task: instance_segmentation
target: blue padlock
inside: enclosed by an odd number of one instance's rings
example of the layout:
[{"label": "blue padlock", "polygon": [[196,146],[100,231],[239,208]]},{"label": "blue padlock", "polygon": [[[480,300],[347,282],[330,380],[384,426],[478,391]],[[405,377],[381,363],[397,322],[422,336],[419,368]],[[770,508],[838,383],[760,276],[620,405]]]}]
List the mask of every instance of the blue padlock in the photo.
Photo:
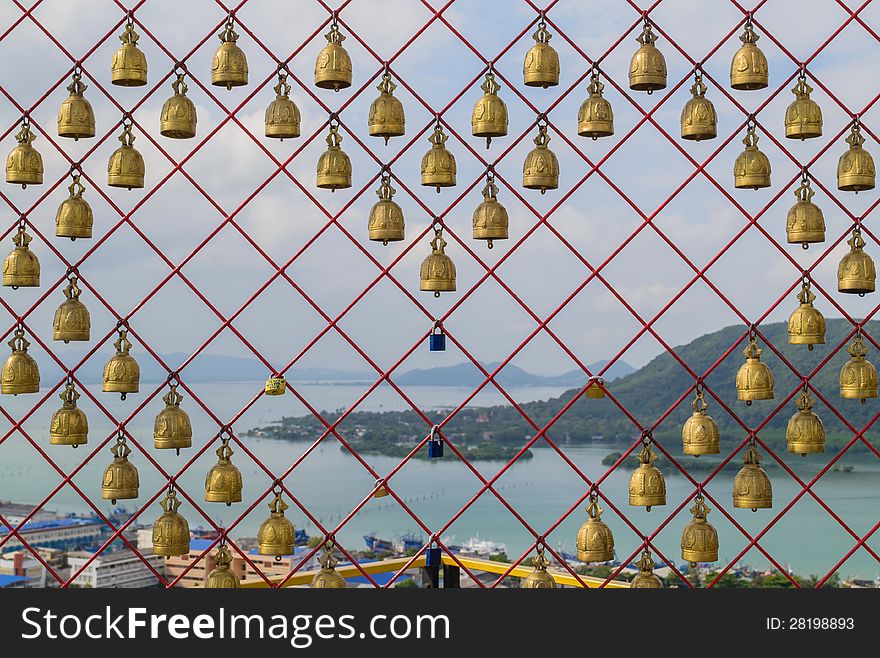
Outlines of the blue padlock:
[{"label": "blue padlock", "polygon": [[426,549],[425,557],[426,555],[426,566],[440,566],[441,562],[441,549],[438,547],[430,547]]},{"label": "blue padlock", "polygon": [[431,431],[428,443],[428,458],[443,458],[443,441],[442,437],[439,433],[439,428],[435,425]]},{"label": "blue padlock", "polygon": [[429,347],[430,351],[446,351],[446,336],[439,321],[435,323],[432,332],[429,337]]}]

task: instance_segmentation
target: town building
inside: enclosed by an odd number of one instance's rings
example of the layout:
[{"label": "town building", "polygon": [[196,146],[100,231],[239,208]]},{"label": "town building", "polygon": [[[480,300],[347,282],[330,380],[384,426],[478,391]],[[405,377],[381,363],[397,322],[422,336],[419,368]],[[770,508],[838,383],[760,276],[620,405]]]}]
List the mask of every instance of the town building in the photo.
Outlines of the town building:
[{"label": "town building", "polygon": [[76,574],[83,569],[76,577],[71,585],[77,587],[106,588],[135,588],[154,587],[159,584],[158,578],[145,562],[152,566],[158,574],[163,574],[164,566],[164,557],[150,553],[138,554],[128,548],[119,550],[105,551],[92,558],[95,553],[88,551],[73,551],[68,553],[68,563],[71,575]]}]

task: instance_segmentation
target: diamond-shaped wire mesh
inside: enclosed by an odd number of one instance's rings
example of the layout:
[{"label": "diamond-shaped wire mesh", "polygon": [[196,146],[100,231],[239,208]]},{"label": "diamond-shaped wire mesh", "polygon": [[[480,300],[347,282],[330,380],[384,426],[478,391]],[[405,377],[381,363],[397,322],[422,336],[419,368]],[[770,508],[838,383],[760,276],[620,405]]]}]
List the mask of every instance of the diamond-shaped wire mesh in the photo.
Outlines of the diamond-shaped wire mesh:
[{"label": "diamond-shaped wire mesh", "polygon": [[[220,534],[200,555],[201,560],[248,519],[259,519],[275,485],[281,487],[295,519],[306,519],[324,535],[336,535],[368,505],[383,482],[403,519],[428,537],[409,565],[434,542],[462,566],[444,539],[470,511],[503,516],[528,536],[516,567],[541,544],[576,579],[579,573],[551,546],[594,492],[615,521],[621,566],[611,570],[607,584],[647,546],[685,586],[692,586],[660,539],[678,535],[699,492],[715,510],[715,522],[735,528],[740,543],[727,547],[711,587],[748,555],[759,555],[799,587],[768,540],[794,505],[815,504],[844,539],[817,584],[822,585],[858,550],[880,561],[869,542],[880,523],[876,516],[855,529],[820,495],[821,479],[855,443],[880,457],[864,426],[852,424],[827,393],[810,386],[814,397],[853,439],[807,480],[758,435],[877,312],[876,304],[839,297],[832,285],[837,257],[854,224],[861,226],[870,249],[877,240],[865,220],[879,203],[873,195],[841,195],[833,178],[837,156],[855,118],[873,144],[872,119],[880,90],[827,76],[826,58],[848,62],[878,51],[872,2],[823,2],[820,20],[804,21],[774,1],[718,3],[709,17],[702,3],[679,1],[582,3],[571,1],[488,3],[465,0],[285,3],[251,0],[167,4],[158,0],[81,2],[11,0],[0,14],[0,58],[21,71],[0,78],[0,141],[7,146],[27,116],[45,162],[45,185],[2,189],[4,245],[24,220],[44,269],[41,288],[2,293],[7,336],[19,325],[53,369],[44,372],[41,393],[0,405],[6,423],[0,443],[30,446],[26,460],[58,475],[28,518],[7,526],[0,545],[15,539],[31,550],[19,530],[51,501],[75,495],[112,529],[107,550],[134,523],[150,523],[168,483],[175,483],[191,526],[203,524]],[[632,424],[630,449],[603,472],[584,472],[553,428],[581,400],[591,377],[604,375],[629,353],[668,353],[693,382],[659,418],[645,418],[609,393],[609,405]],[[698,386],[742,431],[722,441],[723,460],[710,471],[690,472],[678,462],[679,445],[655,439],[655,448],[679,474],[666,507],[647,515],[610,493],[626,459],[682,405],[690,402]],[[211,385],[187,380],[188,371],[216,346],[260,362],[268,375],[283,377],[295,367],[319,366],[326,349],[347,355],[351,369],[372,372],[361,394],[325,412],[290,380],[283,404],[269,403],[259,383],[244,399],[213,399]],[[814,369],[800,373],[761,329],[782,315],[806,276],[823,302],[853,325],[843,339],[827,346]],[[480,372],[481,384],[440,414],[396,380],[439,320],[451,346]],[[457,414],[488,390],[513,407],[529,430],[521,450],[505,464],[470,461],[453,435]],[[761,419],[748,423],[712,389],[734,385],[711,376],[754,333],[793,386],[781,390]],[[350,445],[353,419],[370,397],[386,389],[424,423],[408,455],[387,471]],[[758,523],[729,513],[712,479],[752,441],[756,440],[786,493]],[[583,371],[583,385],[548,418],[534,418],[499,379],[530,349]],[[395,490],[435,425],[473,487],[454,494],[456,511],[441,514]],[[561,478],[580,483],[582,497],[555,501],[555,522],[539,525],[505,497],[505,479],[534,445],[555,456]],[[76,384],[89,417],[110,430],[72,456],[48,450],[33,419],[41,407],[51,407],[69,377]],[[122,524],[105,516],[95,498],[100,469],[119,430],[126,435],[143,480],[137,508]],[[328,445],[348,451],[363,467],[363,482],[337,517],[324,520],[310,511],[318,455]],[[830,216],[827,242],[803,254],[781,243],[779,218],[805,170]],[[141,367],[168,374],[124,402],[96,393],[95,381],[120,326],[127,328]],[[305,448],[293,446],[284,464],[261,456],[257,446],[234,432],[271,415],[312,415],[322,428]],[[146,439],[154,413],[170,382],[178,382],[196,429],[193,448],[178,457],[156,453]],[[245,479],[244,502],[221,517],[203,503],[199,487],[221,437],[229,434]],[[92,316],[92,340],[81,350],[51,341],[47,328],[69,274],[77,274]],[[47,227],[72,173],[80,172],[97,219],[94,240],[63,244]],[[787,92],[804,71],[825,114],[825,135],[804,145],[779,138]],[[98,136],[73,143],[58,137],[53,125],[58,98],[78,66],[97,114]],[[771,87],[761,92],[732,92],[726,74],[744,24],[751,18],[770,61]],[[389,172],[409,226],[405,242],[384,248],[366,241],[366,217],[382,171]],[[512,219],[511,238],[488,253],[470,239],[470,213],[491,170]],[[458,269],[458,292],[435,299],[417,291],[417,268],[435,223],[442,224]],[[669,87],[650,96],[628,89],[628,61],[645,20],[650,20],[669,65]],[[407,113],[407,133],[385,146],[365,135],[367,109],[383,71],[391,71]],[[696,70],[702,71],[720,118],[718,139],[695,144],[676,137],[678,114]],[[470,109],[491,66],[511,112],[510,134],[487,148],[469,132]],[[332,21],[337,19],[354,61],[354,86],[335,95],[311,82],[315,56]],[[286,68],[302,117],[303,137],[278,144],[262,137],[263,112],[280,67]],[[729,164],[752,121],[773,164],[774,185],[760,194],[733,190]],[[518,183],[520,165],[543,121],[563,166],[559,190],[538,198]],[[107,188],[104,164],[127,117],[146,161],[147,185],[141,192]],[[158,136],[159,110],[177,70],[183,71],[201,120],[197,138],[183,142]],[[520,72],[530,36],[543,18],[562,57],[562,84],[542,91],[523,86]],[[216,36],[231,14],[249,61],[250,85],[230,91],[209,85]],[[573,120],[592,71],[598,71],[615,110],[616,135],[593,143],[576,136]],[[707,331],[738,323],[742,331],[707,363],[691,364],[665,338],[671,316]],[[441,122],[458,163],[458,186],[439,195],[417,184],[419,160],[435,123]],[[110,86],[108,71],[117,36],[131,18],[149,62],[150,84],[135,90]],[[354,166],[354,186],[332,195],[313,186],[314,167],[331,121],[336,121]],[[614,355],[597,370],[584,343],[599,334],[613,335]],[[594,236],[571,208],[592,208],[608,223]],[[481,352],[488,332],[507,356],[488,366]],[[230,538],[229,544],[271,587],[284,585],[267,576]],[[64,578],[34,553],[63,587],[73,582],[86,566]],[[667,276],[645,295],[638,285],[662,272]],[[706,216],[699,229],[681,220],[682,214]],[[744,290],[738,279],[743,269],[758,273]],[[179,575],[163,584],[178,585],[197,560]],[[862,44],[830,53],[847,39]],[[493,315],[481,314],[490,295]],[[591,28],[574,16],[589,13]]]}]

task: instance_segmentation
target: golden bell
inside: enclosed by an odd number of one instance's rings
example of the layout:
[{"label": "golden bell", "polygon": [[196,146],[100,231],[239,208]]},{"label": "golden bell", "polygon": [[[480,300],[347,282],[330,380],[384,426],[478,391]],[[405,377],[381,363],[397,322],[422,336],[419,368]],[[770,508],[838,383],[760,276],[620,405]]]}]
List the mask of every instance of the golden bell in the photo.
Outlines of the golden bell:
[{"label": "golden bell", "polygon": [[645,506],[648,512],[652,506],[666,505],[666,488],[664,478],[660,470],[652,465],[658,456],[652,450],[650,441],[645,441],[638,457],[640,465],[631,475],[629,486],[629,505],[634,506]]},{"label": "golden bell", "polygon": [[801,243],[804,249],[808,248],[809,243],[819,243],[825,241],[825,224],[824,215],[820,208],[811,202],[815,194],[811,187],[808,176],[804,173],[801,184],[794,193],[797,199],[796,204],[792,206],[787,215],[787,242],[792,243]]},{"label": "golden bell", "polygon": [[369,136],[383,137],[387,146],[390,137],[405,135],[405,118],[403,104],[398,98],[394,97],[393,93],[397,86],[392,80],[390,74],[387,70],[382,74],[382,79],[377,88],[380,92],[380,96],[371,103],[368,116]]},{"label": "golden bell", "polygon": [[322,549],[322,554],[318,561],[321,565],[321,569],[313,578],[310,584],[310,588],[322,589],[325,588],[333,589],[338,588],[346,588],[346,582],[344,577],[335,570],[338,561],[333,554],[334,548],[334,544],[332,540],[328,539],[325,543]]},{"label": "golden bell", "polygon": [[154,421],[154,447],[158,449],[175,449],[178,455],[181,448],[192,447],[192,427],[188,414],[179,406],[183,398],[177,391],[177,384],[171,384],[169,390],[163,398],[166,406],[156,417]]},{"label": "golden bell", "polygon": [[274,88],[276,99],[272,101],[266,109],[265,118],[265,136],[278,139],[282,141],[286,138],[296,138],[300,136],[301,114],[297,106],[289,97],[291,87],[287,81],[287,74],[279,71],[278,82]]},{"label": "golden bell", "polygon": [[697,494],[694,506],[690,508],[693,518],[683,530],[681,544],[681,554],[683,559],[689,562],[694,568],[698,562],[714,562],[718,560],[719,543],[716,529],[707,520],[707,515],[711,510],[705,504],[702,494]]},{"label": "golden bell", "polygon": [[234,31],[234,19],[231,14],[227,20],[224,30],[218,36],[221,43],[214,55],[212,62],[211,83],[215,86],[225,86],[229,91],[234,87],[246,85],[248,81],[248,65],[246,55],[236,43],[239,35]]},{"label": "golden bell", "polygon": [[423,260],[420,269],[420,291],[434,291],[435,297],[439,298],[441,292],[450,292],[456,290],[456,271],[455,266],[451,258],[444,253],[447,242],[442,238],[442,228],[435,228],[435,236],[430,243],[432,248],[432,253]]},{"label": "golden bell", "polygon": [[338,131],[338,125],[331,121],[326,142],[329,148],[318,158],[316,187],[333,190],[351,187],[352,167],[349,157],[340,147],[342,137]]},{"label": "golden bell", "polygon": [[814,88],[807,84],[804,74],[802,73],[792,91],[796,98],[787,108],[785,118],[785,133],[787,138],[802,140],[821,136],[823,121],[821,109],[817,103],[809,97]]},{"label": "golden bell", "polygon": [[695,398],[692,404],[693,413],[683,425],[682,430],[683,454],[698,456],[704,454],[718,454],[720,450],[720,431],[714,419],[707,414],[707,404],[704,399],[704,394],[702,388],[698,386]]},{"label": "golden bell", "polygon": [[851,237],[847,242],[851,249],[841,260],[838,267],[838,291],[863,296],[867,293],[874,292],[876,283],[876,271],[874,263],[870,256],[863,250],[866,244],[861,235],[860,227],[856,226]]},{"label": "golden bell", "polygon": [[542,19],[532,36],[536,43],[530,48],[525,57],[523,68],[524,85],[545,88],[558,85],[560,73],[560,63],[558,53],[549,43],[551,35],[546,28],[546,22]]},{"label": "golden bell", "polygon": [[636,38],[640,46],[631,59],[629,75],[629,85],[631,89],[639,91],[647,91],[650,95],[653,91],[665,88],[667,83],[667,76],[666,63],[662,53],[654,46],[657,36],[653,33],[651,25],[646,18],[642,33]]},{"label": "golden bell", "polygon": [[208,472],[205,483],[205,501],[224,503],[229,506],[234,502],[241,502],[243,485],[240,471],[231,461],[231,457],[234,453],[229,445],[230,441],[230,436],[222,436],[221,445],[215,452],[218,457],[218,461]]},{"label": "golden bell", "polygon": [[123,33],[119,38],[123,45],[114,53],[111,65],[112,83],[121,86],[142,86],[147,84],[147,62],[145,54],[137,47],[139,36],[134,30],[133,22],[130,17]]},{"label": "golden bell", "polygon": [[598,497],[595,493],[590,496],[590,503],[586,510],[588,514],[588,520],[582,524],[578,531],[576,539],[577,559],[583,562],[606,562],[614,559],[614,540],[611,530],[601,519],[602,509],[598,504]]},{"label": "golden bell", "polygon": [[63,406],[54,413],[51,419],[49,433],[50,445],[69,445],[75,448],[80,445],[88,443],[88,421],[85,413],[77,407],[76,402],[80,395],[75,389],[72,380],[68,380],[65,385],[65,389],[59,396],[63,402]]},{"label": "golden bell", "polygon": [[91,238],[94,219],[92,210],[88,202],[83,199],[85,188],[80,182],[80,174],[75,174],[72,179],[72,183],[68,186],[69,194],[68,198],[63,201],[56,212],[56,237],[67,237],[74,241],[78,238]]},{"label": "golden bell", "polygon": [[23,189],[30,184],[42,184],[44,168],[40,153],[32,146],[32,142],[36,139],[36,135],[31,131],[29,119],[25,118],[22,122],[22,126],[16,137],[18,144],[9,154],[6,161],[6,179],[7,183],[21,184]]},{"label": "golden bell", "polygon": [[523,186],[528,189],[539,189],[543,195],[547,189],[557,189],[559,180],[559,165],[557,157],[547,146],[550,138],[547,132],[547,126],[539,123],[539,132],[534,140],[535,148],[526,156],[523,168]]},{"label": "golden bell", "polygon": [[176,139],[186,139],[195,137],[196,133],[197,118],[195,105],[186,95],[188,88],[184,80],[184,75],[181,71],[172,85],[175,93],[164,103],[160,117],[160,135]]},{"label": "golden bell", "polygon": [[105,364],[103,379],[102,392],[116,392],[121,393],[121,399],[125,400],[128,393],[135,393],[139,391],[139,383],[140,371],[137,362],[129,353],[132,344],[127,340],[127,329],[120,329],[118,337],[114,343],[117,353]]},{"label": "golden bell", "polygon": [[188,555],[190,550],[190,532],[187,520],[178,511],[181,505],[181,501],[177,499],[175,490],[172,485],[160,504],[163,512],[153,525],[152,534],[153,554],[167,556],[179,556]]},{"label": "golden bell", "polygon": [[733,489],[733,507],[753,510],[772,508],[772,486],[768,475],[760,466],[761,457],[755,446],[751,444],[744,455],[744,465],[734,478]]},{"label": "golden bell", "polygon": [[423,157],[421,163],[421,186],[434,186],[439,194],[441,187],[456,186],[456,163],[453,154],[445,148],[445,144],[448,139],[438,120],[432,134],[428,140],[433,146]]},{"label": "golden bell", "polygon": [[630,588],[664,588],[663,581],[654,572],[656,565],[649,550],[645,548],[640,559],[636,564],[639,569],[639,573],[631,580]]},{"label": "golden bell", "polygon": [[766,57],[756,43],[760,39],[755,33],[750,18],[745,23],[745,29],[740,38],[743,44],[735,54],[731,64],[730,74],[731,88],[739,90],[756,90],[766,88],[768,84],[768,65]]},{"label": "golden bell", "polygon": [[537,556],[531,560],[535,569],[525,577],[527,578],[522,581],[521,588],[556,588],[556,583],[554,578],[547,571],[547,567],[549,566],[549,562],[544,554],[544,548],[540,543],[537,547]]},{"label": "golden bell", "polygon": [[288,506],[281,498],[280,488],[268,505],[271,513],[269,517],[260,526],[258,532],[258,555],[274,555],[278,561],[284,555],[291,555],[294,551],[294,540],[295,534],[293,524],[285,517],[284,513]]},{"label": "golden bell", "polygon": [[706,139],[711,139],[717,137],[717,116],[714,106],[710,100],[705,97],[707,88],[702,78],[702,74],[698,69],[694,83],[690,89],[692,96],[683,109],[680,122],[681,126],[681,135],[683,139],[699,141]]},{"label": "golden bell", "polygon": [[808,453],[815,453],[824,452],[826,435],[823,424],[819,416],[812,411],[813,403],[809,392],[809,388],[805,385],[796,404],[798,411],[789,419],[786,431],[787,446],[788,452],[799,453],[804,457]]},{"label": "golden bell", "polygon": [[58,136],[76,139],[95,137],[95,119],[94,112],[90,104],[82,95],[87,86],[81,80],[81,73],[77,67],[73,72],[72,82],[67,88],[71,95],[61,104],[57,120]]},{"label": "golden bell", "polygon": [[489,148],[492,138],[507,135],[508,129],[508,112],[505,103],[497,94],[501,86],[496,82],[494,72],[490,69],[485,75],[485,79],[481,87],[484,93],[482,97],[475,103],[472,113],[472,135],[479,137],[486,137],[487,148]]},{"label": "golden bell", "polygon": [[494,176],[490,171],[487,177],[487,183],[482,192],[483,200],[475,209],[472,220],[473,228],[473,239],[487,240],[487,247],[492,249],[494,240],[508,239],[509,221],[508,213],[504,206],[497,201],[497,195],[498,189],[494,182]]},{"label": "golden bell", "polygon": [[335,14],[329,31],[325,36],[328,43],[320,52],[316,61],[314,76],[315,86],[324,89],[332,89],[337,92],[342,89],[350,86],[352,82],[352,60],[342,44],[346,37],[340,33]]},{"label": "golden bell", "polygon": [[771,167],[770,162],[766,155],[757,148],[758,138],[755,132],[755,126],[750,122],[747,129],[747,133],[743,141],[745,148],[737,157],[734,166],[735,188],[751,188],[755,190],[771,186]]},{"label": "golden bell", "polygon": [[839,379],[840,387],[840,397],[846,399],[859,399],[864,405],[867,398],[878,398],[878,377],[876,369],[866,358],[868,351],[859,332],[847,349],[851,357],[841,368]]},{"label": "golden bell", "polygon": [[369,239],[373,241],[380,241],[385,245],[392,241],[402,241],[405,236],[405,225],[403,212],[401,208],[393,199],[396,190],[390,185],[390,174],[383,172],[380,185],[377,191],[379,201],[372,207],[369,215],[368,230]]},{"label": "golden bell", "polygon": [[118,138],[122,145],[112,153],[108,163],[108,186],[131,189],[144,187],[145,166],[143,157],[133,146],[135,139],[131,131],[131,121],[127,119],[123,121],[123,132]]},{"label": "golden bell", "polygon": [[128,447],[124,432],[120,430],[115,443],[110,449],[114,457],[113,461],[104,471],[102,482],[102,498],[110,500],[115,505],[117,500],[124,499],[134,499],[138,497],[139,479],[137,468],[127,460],[132,450]]},{"label": "golden bell", "polygon": [[604,84],[600,82],[598,71],[594,71],[588,88],[589,96],[580,106],[578,114],[578,134],[595,140],[600,137],[610,136],[614,134],[612,106],[608,100],[603,97],[602,92],[604,88]]},{"label": "golden bell", "polygon": [[36,254],[29,249],[29,244],[32,240],[31,236],[26,232],[23,220],[19,226],[18,230],[12,240],[16,247],[6,256],[3,266],[3,285],[17,289],[21,287],[38,287],[40,283],[40,264]]},{"label": "golden bell", "polygon": [[812,350],[814,344],[825,344],[826,321],[823,315],[812,305],[817,296],[811,291],[809,280],[804,280],[801,290],[797,297],[800,303],[799,307],[790,315],[788,322],[788,336],[790,344],[807,345],[808,350]]},{"label": "golden bell", "polygon": [[286,391],[286,380],[282,377],[271,377],[265,381],[264,391],[267,396],[278,396],[283,395]]},{"label": "golden bell", "polygon": [[757,337],[751,336],[747,347],[742,351],[747,360],[739,369],[736,376],[736,384],[738,399],[745,402],[750,406],[753,400],[766,400],[774,398],[774,380],[772,372],[768,366],[760,360],[762,349],[757,346]]},{"label": "golden bell", "polygon": [[53,323],[53,340],[59,340],[65,343],[72,341],[88,341],[90,337],[90,315],[88,309],[79,299],[81,291],[77,284],[78,280],[76,276],[71,275],[64,292],[66,299],[56,310]]},{"label": "golden bell", "polygon": [[238,577],[230,568],[233,558],[228,548],[225,543],[221,543],[217,551],[213,557],[215,566],[207,575],[205,581],[204,588],[222,588],[237,589],[242,586]]},{"label": "golden bell", "polygon": [[[857,193],[862,190],[873,189],[875,185],[875,166],[872,156],[863,147],[865,139],[861,134],[859,120],[855,120],[851,132],[845,141],[849,144],[849,149],[840,157],[837,170],[838,184],[838,189],[844,191],[853,191]],[[7,173],[10,165],[7,162]]]},{"label": "golden bell", "polygon": [[0,393],[14,395],[39,392],[40,384],[40,375],[37,362],[26,352],[31,343],[24,338],[24,330],[21,326],[14,330],[13,338],[8,343],[12,351],[5,361],[2,368],[2,381],[0,381]]}]

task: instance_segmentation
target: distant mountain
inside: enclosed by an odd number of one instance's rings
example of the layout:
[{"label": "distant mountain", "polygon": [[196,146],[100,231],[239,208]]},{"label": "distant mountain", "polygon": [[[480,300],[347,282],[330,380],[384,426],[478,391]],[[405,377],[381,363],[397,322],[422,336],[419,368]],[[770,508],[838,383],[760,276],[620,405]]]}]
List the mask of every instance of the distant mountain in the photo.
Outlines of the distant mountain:
[{"label": "distant mountain", "polygon": [[[394,378],[395,382],[402,385],[466,386],[479,386],[486,378],[471,361],[451,366],[425,369],[414,369]],[[503,386],[581,386],[586,377],[583,371],[575,370],[556,376],[544,376],[532,374],[513,364],[507,364],[495,378]],[[626,362],[618,361],[608,371],[605,375],[606,380],[610,381],[636,371]],[[602,361],[587,366],[593,372],[598,372],[608,361]],[[499,361],[482,365],[490,374],[498,367]]]}]

